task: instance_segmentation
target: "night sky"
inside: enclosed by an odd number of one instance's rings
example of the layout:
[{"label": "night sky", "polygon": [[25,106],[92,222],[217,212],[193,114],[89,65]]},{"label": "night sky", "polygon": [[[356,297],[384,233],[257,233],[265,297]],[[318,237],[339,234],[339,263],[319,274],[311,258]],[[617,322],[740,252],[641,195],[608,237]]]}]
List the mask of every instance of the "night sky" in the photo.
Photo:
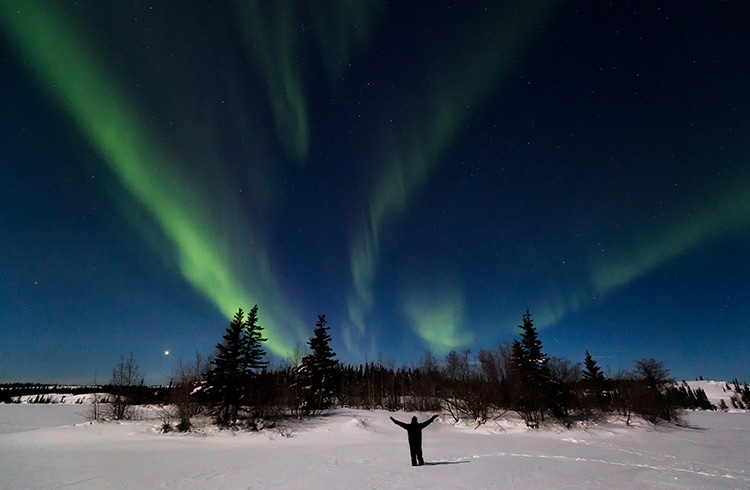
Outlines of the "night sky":
[{"label": "night sky", "polygon": [[518,336],[522,313],[529,308],[547,354],[582,361],[586,349],[611,374],[633,367],[634,360],[651,357],[664,361],[675,379],[747,377],[750,373],[750,136],[750,3],[737,1],[606,2],[295,1],[250,2],[1,2],[0,13],[0,381],[106,382],[119,356],[132,351],[148,383],[166,383],[178,360],[212,352],[234,311],[256,305],[276,363],[309,338],[319,313],[326,313],[338,358],[347,363],[382,361],[402,365],[419,362],[427,348],[440,357],[452,349],[491,349]]}]

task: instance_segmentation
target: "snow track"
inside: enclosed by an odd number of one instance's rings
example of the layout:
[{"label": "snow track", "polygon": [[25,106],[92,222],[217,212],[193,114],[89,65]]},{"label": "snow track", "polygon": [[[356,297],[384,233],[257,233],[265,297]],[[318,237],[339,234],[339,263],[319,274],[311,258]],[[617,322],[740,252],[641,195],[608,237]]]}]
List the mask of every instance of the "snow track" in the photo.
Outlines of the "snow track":
[{"label": "snow track", "polygon": [[[738,481],[744,486],[750,484],[750,479],[743,475],[735,475],[727,473],[728,469],[723,473],[714,473],[703,470],[696,470],[692,468],[680,468],[672,465],[668,466],[643,463],[628,463],[617,461],[602,459],[574,457],[562,455],[537,455],[527,454],[498,452],[498,453],[471,456],[474,459],[493,457],[522,458],[531,458],[560,460],[584,464],[595,463],[593,464],[611,465],[626,468],[651,470],[665,473],[665,478],[669,477],[669,473],[686,473],[702,477],[725,479]],[[461,461],[470,461],[468,460],[458,460]]]}]

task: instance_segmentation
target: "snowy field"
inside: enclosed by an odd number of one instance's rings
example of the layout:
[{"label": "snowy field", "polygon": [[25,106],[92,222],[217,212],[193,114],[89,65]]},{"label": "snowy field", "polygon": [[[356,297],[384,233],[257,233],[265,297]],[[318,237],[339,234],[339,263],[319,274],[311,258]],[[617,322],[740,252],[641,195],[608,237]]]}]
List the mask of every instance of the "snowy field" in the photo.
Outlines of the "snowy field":
[{"label": "snowy field", "polygon": [[[686,415],[690,428],[640,426],[628,427],[615,423],[574,430],[549,428],[531,431],[512,416],[479,428],[455,426],[444,415],[424,431],[425,467],[410,467],[406,432],[389,421],[390,414],[407,422],[412,414],[377,411],[341,410],[316,418],[257,433],[216,432],[206,425],[198,434],[159,434],[159,420],[118,423],[87,423],[83,417],[87,405],[67,404],[56,405],[0,404],[0,488],[9,488],[299,488],[312,489],[365,488],[403,489],[408,488],[605,488],[612,489],[659,488],[750,488],[750,413],[697,412]],[[419,414],[422,421],[429,414]]]}]

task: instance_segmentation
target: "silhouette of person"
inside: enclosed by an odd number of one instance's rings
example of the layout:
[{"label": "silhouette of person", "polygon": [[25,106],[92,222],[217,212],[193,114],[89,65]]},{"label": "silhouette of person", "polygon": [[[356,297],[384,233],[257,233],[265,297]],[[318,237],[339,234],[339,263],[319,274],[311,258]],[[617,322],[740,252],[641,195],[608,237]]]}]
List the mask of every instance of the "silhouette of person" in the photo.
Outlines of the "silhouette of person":
[{"label": "silhouette of person", "polygon": [[422,430],[434,421],[438,415],[433,415],[431,418],[424,422],[420,423],[416,416],[412,417],[411,423],[409,424],[399,421],[390,416],[390,418],[395,424],[407,430],[412,466],[420,466],[424,465],[422,449]]}]

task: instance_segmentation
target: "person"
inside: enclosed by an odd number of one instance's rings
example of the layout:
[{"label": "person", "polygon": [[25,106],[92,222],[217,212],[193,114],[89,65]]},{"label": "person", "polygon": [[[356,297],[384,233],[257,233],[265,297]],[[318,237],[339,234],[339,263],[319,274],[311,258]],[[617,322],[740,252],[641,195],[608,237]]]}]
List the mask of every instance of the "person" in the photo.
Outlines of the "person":
[{"label": "person", "polygon": [[410,424],[399,421],[390,416],[390,418],[395,424],[407,430],[408,434],[408,439],[410,450],[412,466],[420,466],[424,465],[422,449],[422,430],[434,421],[439,416],[434,414],[431,418],[424,422],[420,423],[415,415],[413,416]]}]

